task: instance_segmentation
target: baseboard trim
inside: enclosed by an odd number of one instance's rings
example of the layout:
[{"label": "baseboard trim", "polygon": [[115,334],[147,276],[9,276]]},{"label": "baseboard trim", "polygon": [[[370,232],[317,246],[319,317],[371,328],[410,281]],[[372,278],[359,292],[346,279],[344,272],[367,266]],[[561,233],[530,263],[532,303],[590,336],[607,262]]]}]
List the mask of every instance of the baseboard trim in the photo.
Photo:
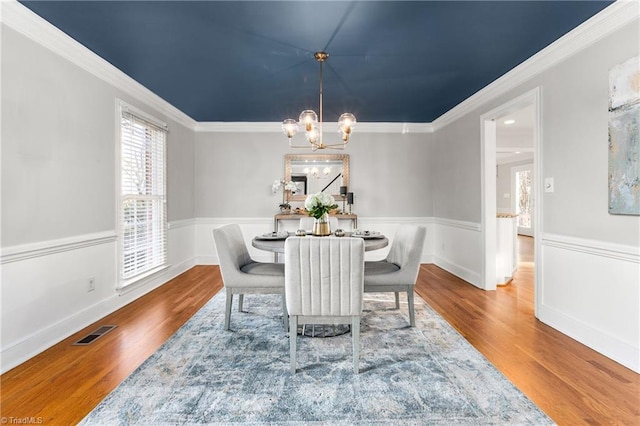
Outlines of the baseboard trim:
[{"label": "baseboard trim", "polygon": [[137,286],[126,294],[115,293],[108,297],[84,309],[26,336],[20,340],[4,348],[0,352],[2,362],[0,366],[0,375],[4,373],[69,337],[93,323],[103,318],[144,295],[165,284],[182,273],[196,265],[194,257],[170,267],[164,273],[154,277],[153,281],[148,281],[143,285]]},{"label": "baseboard trim", "polygon": [[539,318],[540,320],[551,327],[607,357],[640,374],[640,348],[630,343],[620,340],[614,336],[594,328],[583,322],[551,307],[547,305],[538,306]]},{"label": "baseboard trim", "polygon": [[462,266],[456,264],[445,259],[434,255],[432,258],[432,262],[427,263],[433,263],[437,266],[458,277],[481,289],[484,289],[481,284],[482,281],[479,273],[471,270]]}]

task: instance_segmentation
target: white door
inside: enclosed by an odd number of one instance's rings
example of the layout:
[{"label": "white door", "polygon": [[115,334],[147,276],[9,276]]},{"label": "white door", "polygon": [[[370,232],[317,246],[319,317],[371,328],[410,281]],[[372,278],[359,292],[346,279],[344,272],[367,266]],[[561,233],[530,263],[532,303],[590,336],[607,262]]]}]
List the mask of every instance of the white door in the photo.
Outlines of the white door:
[{"label": "white door", "polygon": [[533,172],[533,164],[527,164],[525,165],[512,167],[512,171],[511,188],[513,204],[513,210],[518,216],[517,220],[518,230],[518,234],[530,236],[533,236],[533,222],[534,202],[533,183],[534,179]]}]

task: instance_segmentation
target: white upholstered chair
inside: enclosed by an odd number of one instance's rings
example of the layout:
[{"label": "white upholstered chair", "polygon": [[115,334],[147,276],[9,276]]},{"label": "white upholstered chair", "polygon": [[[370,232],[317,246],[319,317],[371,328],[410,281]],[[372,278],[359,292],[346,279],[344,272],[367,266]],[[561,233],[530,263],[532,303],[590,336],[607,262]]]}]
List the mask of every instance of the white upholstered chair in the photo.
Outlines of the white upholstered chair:
[{"label": "white upholstered chair", "polygon": [[[304,229],[302,230],[308,231],[312,230],[314,222],[314,217],[310,216],[300,218],[299,229]],[[332,233],[339,228],[339,223],[338,219],[334,216],[329,216],[329,225]]]},{"label": "white upholstered chair", "polygon": [[395,292],[396,309],[400,307],[399,300],[399,292],[406,291],[408,303],[410,323],[411,328],[415,326],[414,294],[414,287],[418,276],[426,233],[426,228],[412,225],[400,225],[397,230],[387,257],[381,261],[365,261],[364,293],[379,292]]},{"label": "white upholstered chair", "polygon": [[359,238],[335,237],[289,237],[285,243],[285,293],[289,318],[291,365],[292,374],[296,372],[296,348],[298,324],[351,324],[353,351],[353,368],[357,374],[359,367],[359,342],[360,316],[362,312],[364,260],[364,241]]},{"label": "white upholstered chair", "polygon": [[239,297],[238,311],[242,312],[244,294],[256,293],[269,294],[281,294],[283,298],[283,320],[286,331],[288,324],[284,294],[284,265],[279,263],[257,262],[250,257],[239,225],[233,224],[213,229],[213,236],[218,256],[223,283],[226,291],[226,300],[224,329],[229,331],[233,295],[238,293]]}]

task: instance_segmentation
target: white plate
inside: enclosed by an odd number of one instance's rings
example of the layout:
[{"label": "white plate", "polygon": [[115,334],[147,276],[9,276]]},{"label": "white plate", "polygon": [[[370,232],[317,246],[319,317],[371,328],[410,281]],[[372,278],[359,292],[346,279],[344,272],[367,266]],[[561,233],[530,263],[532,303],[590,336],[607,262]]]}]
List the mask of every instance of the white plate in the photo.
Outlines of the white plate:
[{"label": "white plate", "polygon": [[353,237],[357,237],[365,239],[377,239],[384,238],[384,237],[380,232],[374,231],[368,231],[370,232],[364,231],[359,231],[361,232],[351,234]]},{"label": "white plate", "polygon": [[264,240],[280,240],[285,239],[289,236],[288,232],[284,231],[282,232],[274,232],[262,234],[261,236],[256,237],[257,239]]}]

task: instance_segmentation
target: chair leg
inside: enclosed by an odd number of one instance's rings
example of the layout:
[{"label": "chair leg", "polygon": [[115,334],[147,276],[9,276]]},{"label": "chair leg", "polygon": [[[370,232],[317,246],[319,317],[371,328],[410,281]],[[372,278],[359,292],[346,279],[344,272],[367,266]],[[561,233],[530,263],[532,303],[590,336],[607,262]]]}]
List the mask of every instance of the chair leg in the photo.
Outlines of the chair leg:
[{"label": "chair leg", "polygon": [[395,303],[396,309],[400,309],[400,303],[399,296],[399,292],[395,292]]},{"label": "chair leg", "polygon": [[284,293],[282,295],[283,316],[283,320],[285,332],[289,332],[289,324],[288,313],[286,303],[286,297]]},{"label": "chair leg", "polygon": [[352,324],[351,328],[353,348],[353,363],[354,373],[357,374],[359,373],[359,347],[360,321],[360,317],[355,315],[352,319]]},{"label": "chair leg", "polygon": [[296,354],[297,332],[297,324],[298,320],[297,316],[291,315],[289,318],[289,327],[290,331],[289,335],[290,349],[290,363],[291,373],[295,375],[296,369]]},{"label": "chair leg", "polygon": [[233,295],[231,289],[227,289],[226,296],[225,311],[224,330],[228,331],[230,328],[230,322],[231,310]]},{"label": "chair leg", "polygon": [[411,327],[415,327],[415,319],[414,298],[414,291],[413,286],[410,286],[408,290],[407,291],[408,304],[410,321],[410,325]]},{"label": "chair leg", "polygon": [[243,312],[243,308],[244,294],[239,294],[238,310],[239,312]]}]

